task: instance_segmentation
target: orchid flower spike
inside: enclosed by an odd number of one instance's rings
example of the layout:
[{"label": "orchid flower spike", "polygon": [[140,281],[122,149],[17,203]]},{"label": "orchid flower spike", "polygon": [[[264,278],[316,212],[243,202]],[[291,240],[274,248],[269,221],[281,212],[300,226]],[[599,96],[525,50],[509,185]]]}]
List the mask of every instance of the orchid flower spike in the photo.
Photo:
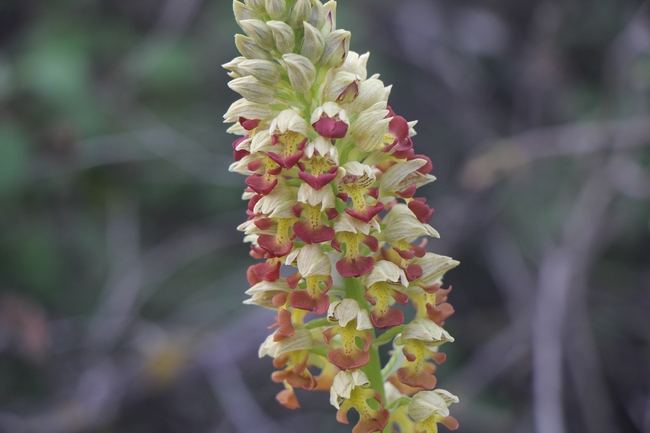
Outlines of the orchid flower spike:
[{"label": "orchid flower spike", "polygon": [[[427,237],[440,237],[430,222],[434,212],[424,198],[415,197],[417,188],[435,180],[430,159],[414,150],[415,123],[397,115],[387,103],[391,88],[366,70],[369,55],[350,51],[351,32],[337,28],[335,1],[305,0],[233,0],[234,15],[244,34],[235,35],[235,43],[241,55],[223,66],[232,78],[229,87],[243,97],[232,104],[224,117],[236,139],[232,144],[234,161],[229,170],[246,176],[243,198],[248,201],[247,220],[238,227],[251,245],[251,256],[260,261],[248,268],[249,298],[243,303],[259,305],[277,313],[272,332],[260,347],[259,356],[271,356],[276,369],[271,379],[283,386],[276,398],[284,406],[296,410],[300,405],[294,389],[329,391],[338,422],[348,424],[347,413],[352,408],[360,414],[352,433],[393,432],[433,433],[439,422],[454,430],[458,425],[447,408],[459,399],[447,391],[436,389],[435,369],[446,359],[438,347],[455,339],[442,327],[454,310],[446,300],[450,289],[441,289],[444,273],[458,265],[458,261],[426,251]],[[395,349],[386,367],[382,371],[377,346],[392,342]],[[415,315],[402,312],[408,304],[415,308]],[[407,324],[404,318],[416,316]]]}]

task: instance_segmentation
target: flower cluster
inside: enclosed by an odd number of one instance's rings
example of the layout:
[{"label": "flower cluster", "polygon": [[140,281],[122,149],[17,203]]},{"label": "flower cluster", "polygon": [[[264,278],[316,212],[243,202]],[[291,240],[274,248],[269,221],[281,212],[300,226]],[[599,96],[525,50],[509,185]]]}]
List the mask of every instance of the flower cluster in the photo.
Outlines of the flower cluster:
[{"label": "flower cluster", "polygon": [[[329,390],[339,421],[347,424],[347,412],[353,408],[360,414],[354,433],[390,431],[434,433],[439,422],[454,430],[458,425],[446,408],[458,398],[443,390],[436,389],[435,368],[446,359],[437,347],[454,339],[441,327],[454,310],[446,301],[450,289],[441,289],[442,276],[459,262],[425,250],[426,238],[439,236],[428,223],[433,212],[424,198],[414,198],[417,188],[433,181],[431,159],[413,151],[414,124],[394,113],[387,103],[390,90],[376,75],[367,76],[368,54],[361,55],[349,50],[350,32],[336,28],[336,1],[323,4],[318,0],[234,0],[234,16],[245,34],[234,37],[241,56],[224,65],[233,79],[228,86],[244,97],[232,104],[224,119],[233,124],[228,131],[241,137],[233,142],[234,160],[229,170],[246,175],[244,199],[248,201],[248,220],[239,226],[251,248],[251,255],[261,261],[248,269],[249,298],[246,302],[277,311],[273,332],[263,343],[258,354],[272,356],[277,370],[271,378],[285,387],[276,397],[286,408],[300,407],[294,389]],[[392,342],[394,351],[384,368],[380,367],[378,346]],[[415,306],[415,318],[406,325],[403,311],[394,304]]]}]

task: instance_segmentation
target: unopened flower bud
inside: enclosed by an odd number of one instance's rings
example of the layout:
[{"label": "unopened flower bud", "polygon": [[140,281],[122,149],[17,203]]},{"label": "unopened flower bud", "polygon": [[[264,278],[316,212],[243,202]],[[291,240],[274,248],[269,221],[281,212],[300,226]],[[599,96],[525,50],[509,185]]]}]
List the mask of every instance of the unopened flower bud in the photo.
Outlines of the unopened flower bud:
[{"label": "unopened flower bud", "polygon": [[417,170],[427,164],[427,160],[417,158],[407,161],[399,162],[388,168],[380,180],[380,189],[383,195],[388,195],[396,192],[405,190],[413,185],[417,188],[435,180],[435,176],[420,174]]},{"label": "unopened flower bud", "polygon": [[231,89],[241,94],[245,98],[250,101],[260,103],[270,103],[274,98],[274,88],[263,83],[253,76],[247,76],[245,77],[237,78],[229,82],[228,85]]},{"label": "unopened flower bud", "polygon": [[311,6],[309,0],[297,0],[292,9],[290,15],[289,19],[289,23],[292,27],[297,28],[305,21],[309,20],[311,13]]},{"label": "unopened flower bud", "polygon": [[233,0],[233,9],[236,20],[239,23],[244,20],[253,19],[262,19],[252,8],[245,4],[237,0]]},{"label": "unopened flower bud", "polygon": [[232,104],[224,116],[225,122],[230,123],[238,122],[240,118],[253,119],[264,119],[271,116],[272,112],[269,106],[265,104],[261,104],[249,101],[245,99],[239,99]]},{"label": "unopened flower bud", "polygon": [[293,335],[280,341],[274,341],[272,334],[264,341],[260,347],[258,354],[260,358],[267,355],[275,358],[285,353],[294,351],[310,349],[313,345],[313,338],[310,332],[305,329],[297,329],[294,335]]},{"label": "unopened flower bud", "polygon": [[284,20],[287,9],[286,0],[265,0],[265,7],[268,13],[273,20]]},{"label": "unopened flower bud", "polygon": [[227,63],[222,65],[223,68],[232,71],[227,74],[232,78],[238,78],[247,74],[241,70],[239,66],[242,62],[246,61],[246,57],[240,56]]},{"label": "unopened flower bud", "polygon": [[274,39],[270,28],[263,21],[255,19],[249,19],[238,22],[242,28],[249,36],[253,38],[257,45],[266,50],[272,50],[274,47]]},{"label": "unopened flower bud", "polygon": [[320,60],[325,47],[325,38],[318,29],[307,22],[304,22],[304,34],[303,43],[301,49],[301,54],[309,59],[314,63]]},{"label": "unopened flower bud", "polygon": [[444,329],[432,321],[426,318],[415,318],[412,322],[405,326],[400,337],[396,340],[396,344],[402,344],[403,340],[413,339],[421,341],[426,345],[424,346],[431,348],[442,345],[447,342],[453,342],[454,338]]},{"label": "unopened flower bud", "polygon": [[257,305],[268,309],[277,310],[277,308],[272,304],[272,299],[275,295],[289,292],[290,290],[285,281],[261,281],[260,283],[256,284],[246,291],[245,293],[252,297],[242,302],[245,304],[250,305]]},{"label": "unopened flower bud", "polygon": [[459,262],[449,257],[427,252],[423,258],[415,258],[412,263],[421,267],[423,275],[417,279],[417,283],[423,286],[430,286],[440,282],[445,273],[451,269],[459,265]]},{"label": "unopened flower bud", "polygon": [[287,71],[291,85],[299,92],[304,93],[309,91],[316,77],[316,70],[314,64],[307,58],[301,55],[291,53],[282,55],[285,62]]},{"label": "unopened flower bud", "polygon": [[299,113],[291,109],[281,111],[276,118],[272,121],[268,132],[272,135],[283,135],[289,132],[297,132],[303,136],[307,136],[308,124]]},{"label": "unopened flower bud", "polygon": [[265,1],[263,0],[244,0],[245,4],[257,12],[265,13]]},{"label": "unopened flower bud", "polygon": [[356,146],[360,150],[364,152],[370,152],[378,149],[383,143],[384,137],[388,130],[388,125],[391,120],[385,118],[389,111],[385,109],[385,104],[381,103],[377,103],[370,108],[361,113],[353,125],[352,136]]},{"label": "unopened flower bud", "polygon": [[339,69],[339,71],[345,71],[353,73],[359,76],[360,80],[362,81],[366,80],[367,76],[367,72],[366,67],[369,57],[369,52],[362,55],[350,50],[343,65]]},{"label": "unopened flower bud", "polygon": [[235,35],[235,42],[236,46],[239,51],[245,58],[250,59],[259,59],[272,60],[271,54],[257,45],[253,38],[239,34]]},{"label": "unopened flower bud", "polygon": [[356,74],[343,71],[341,71],[336,74],[327,91],[327,96],[329,100],[338,102],[339,103],[348,103],[354,100],[358,96],[360,79]]},{"label": "unopened flower bud", "polygon": [[414,395],[408,406],[408,413],[415,422],[420,423],[432,417],[437,418],[449,417],[449,411],[448,406],[452,403],[458,403],[460,399],[447,391],[438,389],[431,391],[421,391]]},{"label": "unopened flower bud", "polygon": [[416,217],[406,204],[401,203],[392,207],[386,216],[383,221],[387,225],[385,230],[382,233],[386,241],[391,243],[403,240],[411,242],[418,237],[423,236],[439,237],[438,232],[428,224],[421,223]]},{"label": "unopened flower bud", "polygon": [[308,22],[316,28],[320,29],[325,19],[325,14],[323,6],[320,0],[310,0],[311,6],[311,12]]},{"label": "unopened flower bud", "polygon": [[379,102],[387,102],[392,86],[385,87],[381,80],[375,78],[371,78],[364,81],[362,81],[359,87],[359,94],[352,104],[351,109],[358,111],[364,111]]},{"label": "unopened flower bud", "polygon": [[245,60],[240,62],[236,67],[241,75],[251,75],[264,84],[273,85],[277,84],[280,79],[280,73],[275,63],[267,60],[254,59],[252,60]]},{"label": "unopened flower bud", "polygon": [[275,46],[280,53],[283,54],[291,53],[293,51],[295,44],[295,37],[293,29],[287,24],[281,21],[269,21],[266,23],[271,29],[275,42]]},{"label": "unopened flower bud", "polygon": [[329,34],[336,29],[336,8],[337,4],[336,1],[331,0],[323,6],[325,19],[321,30],[325,36]]},{"label": "unopened flower bud", "polygon": [[325,47],[320,61],[321,65],[332,68],[341,66],[344,62],[348,53],[351,34],[349,31],[341,30],[336,30],[326,36]]}]

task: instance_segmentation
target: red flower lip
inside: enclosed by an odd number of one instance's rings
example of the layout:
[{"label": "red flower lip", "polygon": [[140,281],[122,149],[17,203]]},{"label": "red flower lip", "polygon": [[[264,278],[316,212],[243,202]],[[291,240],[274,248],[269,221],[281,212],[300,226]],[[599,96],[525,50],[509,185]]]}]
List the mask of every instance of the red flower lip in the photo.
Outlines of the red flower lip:
[{"label": "red flower lip", "polygon": [[348,124],[342,121],[333,119],[326,116],[323,116],[312,125],[317,132],[323,137],[333,139],[337,139],[345,137],[346,134],[349,127]]},{"label": "red flower lip", "polygon": [[326,185],[336,178],[337,174],[336,171],[338,167],[332,167],[329,173],[326,173],[315,176],[309,173],[302,171],[298,173],[299,177],[315,190],[319,190]]},{"label": "red flower lip", "polygon": [[302,157],[305,151],[300,151],[299,153],[292,155],[279,155],[273,152],[268,152],[268,156],[275,162],[283,168],[288,170],[294,167]]},{"label": "red flower lip", "polygon": [[272,257],[282,257],[289,254],[293,247],[293,243],[290,239],[283,243],[278,242],[276,236],[264,234],[259,236],[257,241],[260,246],[269,253]]},{"label": "red flower lip", "polygon": [[426,203],[426,198],[416,198],[408,203],[408,207],[414,214],[419,221],[424,224],[427,224],[430,220],[434,213],[434,209],[430,208]]},{"label": "red flower lip", "polygon": [[254,129],[260,124],[261,120],[259,119],[248,119],[244,117],[239,117],[239,122],[243,128],[249,131]]},{"label": "red flower lip", "polygon": [[346,208],[345,211],[349,215],[366,223],[370,222],[373,218],[383,210],[385,204],[379,202],[374,205],[367,205],[365,211],[359,211],[353,208]]},{"label": "red flower lip", "polygon": [[254,191],[259,194],[263,195],[267,195],[274,189],[278,182],[278,179],[276,178],[271,181],[264,175],[254,174],[245,179],[245,183]]},{"label": "red flower lip", "polygon": [[308,244],[320,243],[330,241],[335,237],[335,231],[330,227],[324,224],[314,228],[311,226],[310,221],[302,221],[294,223],[293,227],[294,233],[302,240]]},{"label": "red flower lip", "polygon": [[262,281],[274,281],[278,279],[281,265],[281,262],[278,261],[274,263],[269,261],[264,262],[256,264],[249,267],[247,273],[247,278],[249,283],[252,286]]}]

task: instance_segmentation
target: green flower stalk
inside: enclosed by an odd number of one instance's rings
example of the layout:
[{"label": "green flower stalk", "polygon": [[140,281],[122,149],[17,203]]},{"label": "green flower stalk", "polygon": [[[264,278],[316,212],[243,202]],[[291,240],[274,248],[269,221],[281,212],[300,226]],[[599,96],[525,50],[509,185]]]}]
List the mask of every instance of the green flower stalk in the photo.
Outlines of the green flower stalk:
[{"label": "green flower stalk", "polygon": [[[273,381],[284,384],[276,399],[287,408],[299,408],[295,389],[329,391],[339,422],[348,423],[346,413],[353,408],[360,414],[352,433],[388,432],[413,433],[436,433],[439,422],[454,430],[458,422],[449,414],[448,405],[459,400],[447,391],[436,389],[435,368],[446,359],[439,346],[454,339],[441,327],[454,310],[446,301],[450,289],[441,289],[443,274],[459,264],[456,260],[426,251],[427,237],[439,237],[435,229],[428,224],[433,212],[424,198],[414,198],[417,188],[433,181],[431,159],[415,153],[412,138],[415,124],[394,113],[387,103],[391,87],[385,87],[378,75],[367,77],[368,54],[361,55],[349,50],[351,33],[336,28],[336,1],[323,4],[318,0],[234,0],[234,16],[245,34],[234,37],[241,56],[224,65],[233,79],[228,85],[244,98],[234,102],[224,117],[231,133],[242,136],[233,142],[235,161],[229,169],[247,176],[243,198],[248,201],[248,220],[239,226],[251,248],[251,256],[262,261],[247,270],[250,298],[244,302],[277,311],[273,332],[262,345],[258,355],[274,357]],[[387,364],[381,367],[378,347],[392,342],[393,350]],[[415,318],[407,325],[402,310],[394,307],[411,303],[415,309]]]}]

